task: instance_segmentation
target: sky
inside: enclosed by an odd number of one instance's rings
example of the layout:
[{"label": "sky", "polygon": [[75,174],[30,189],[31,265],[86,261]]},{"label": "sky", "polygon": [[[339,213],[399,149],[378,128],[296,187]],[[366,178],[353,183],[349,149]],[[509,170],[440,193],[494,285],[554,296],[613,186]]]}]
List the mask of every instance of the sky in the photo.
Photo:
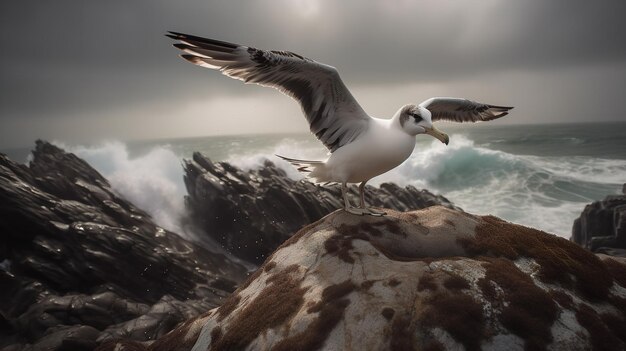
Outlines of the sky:
[{"label": "sky", "polygon": [[389,118],[405,103],[418,103],[433,96],[455,96],[498,105],[516,106],[511,115],[494,123],[506,124],[626,121],[626,37],[626,1],[528,0],[358,1],[314,0],[200,1],[132,0],[59,0],[53,1],[3,0],[0,7],[0,148],[28,146],[37,138],[79,143],[108,139],[129,140],[214,135],[308,131],[308,127],[296,102],[272,89],[242,83],[181,60],[165,34],[168,29],[266,49],[289,50],[338,68],[342,78],[364,109],[373,116]]}]

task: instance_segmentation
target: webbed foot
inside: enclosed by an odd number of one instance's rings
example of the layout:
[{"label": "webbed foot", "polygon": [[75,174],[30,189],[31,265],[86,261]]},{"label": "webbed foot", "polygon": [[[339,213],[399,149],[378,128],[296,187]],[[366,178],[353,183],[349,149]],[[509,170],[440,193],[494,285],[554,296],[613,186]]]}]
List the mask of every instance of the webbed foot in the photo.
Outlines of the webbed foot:
[{"label": "webbed foot", "polygon": [[344,208],[344,211],[356,215],[364,215],[369,214],[369,212],[368,210],[363,208],[347,207],[348,208]]},{"label": "webbed foot", "polygon": [[365,209],[370,212],[368,213],[373,216],[385,216],[387,213],[383,211],[379,211],[372,208],[367,208]]},{"label": "webbed foot", "polygon": [[377,211],[370,208],[360,208],[350,207],[348,208],[344,208],[345,211],[352,214],[357,215],[364,215],[379,216],[383,216],[387,214],[384,212]]}]

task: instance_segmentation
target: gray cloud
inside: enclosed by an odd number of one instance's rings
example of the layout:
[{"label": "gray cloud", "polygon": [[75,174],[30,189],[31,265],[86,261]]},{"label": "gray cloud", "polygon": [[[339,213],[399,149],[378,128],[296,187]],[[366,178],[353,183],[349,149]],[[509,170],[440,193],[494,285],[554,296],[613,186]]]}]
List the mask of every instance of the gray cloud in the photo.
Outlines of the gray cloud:
[{"label": "gray cloud", "polygon": [[[196,99],[264,94],[214,73],[184,64],[163,35],[167,29],[188,32],[263,48],[287,49],[337,67],[353,89],[379,87],[382,95],[389,86],[424,83],[445,85],[443,92],[456,92],[455,84],[471,81],[484,85],[481,97],[500,97],[503,91],[520,92],[511,101],[517,105],[544,99],[546,94],[554,94],[556,100],[545,102],[544,108],[552,109],[551,121],[565,121],[583,104],[574,102],[561,92],[542,92],[541,75],[552,76],[553,90],[559,90],[559,84],[586,85],[592,75],[595,84],[578,87],[574,95],[590,97],[585,103],[598,106],[611,105],[615,115],[605,118],[625,120],[626,102],[606,99],[623,90],[626,77],[626,46],[622,44],[626,31],[626,22],[621,18],[626,9],[624,1],[407,1],[399,0],[374,2],[318,0],[198,1],[175,2],[162,0],[120,1],[42,1],[23,0],[0,3],[0,120],[2,124],[21,125],[16,118],[49,123],[50,118],[62,121],[68,116],[81,116],[86,121],[106,115],[105,111],[119,111],[145,105],[178,105]],[[519,80],[522,86],[510,81],[499,82],[495,77],[510,75],[536,78]],[[2,139],[19,138],[20,132],[2,130]],[[567,92],[571,87],[563,85],[561,89]],[[531,107],[528,114],[538,114]]]}]

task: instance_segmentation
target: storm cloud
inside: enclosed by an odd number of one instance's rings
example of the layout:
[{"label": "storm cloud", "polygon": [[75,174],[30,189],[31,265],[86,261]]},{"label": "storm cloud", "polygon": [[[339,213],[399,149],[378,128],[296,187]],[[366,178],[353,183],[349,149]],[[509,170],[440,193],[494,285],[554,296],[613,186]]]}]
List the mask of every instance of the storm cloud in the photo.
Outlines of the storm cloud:
[{"label": "storm cloud", "polygon": [[438,95],[457,96],[516,107],[515,114],[502,123],[550,123],[576,121],[626,120],[626,44],[625,1],[380,1],[376,2],[313,0],[205,1],[45,1],[22,0],[0,2],[0,147],[30,144],[35,137],[81,142],[101,138],[123,139],[307,130],[296,103],[270,89],[248,86],[183,62],[163,34],[171,29],[262,48],[289,50],[337,67],[347,85],[368,112],[382,117],[391,115],[400,105]]}]

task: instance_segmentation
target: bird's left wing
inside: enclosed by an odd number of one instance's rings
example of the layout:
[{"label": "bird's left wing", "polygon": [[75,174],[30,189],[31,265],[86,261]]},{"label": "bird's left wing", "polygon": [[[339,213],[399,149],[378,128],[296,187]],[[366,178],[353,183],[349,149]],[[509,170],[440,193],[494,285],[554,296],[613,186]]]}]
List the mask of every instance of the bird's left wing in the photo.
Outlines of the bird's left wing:
[{"label": "bird's left wing", "polygon": [[498,106],[480,103],[465,99],[444,97],[435,97],[422,102],[419,106],[426,108],[431,112],[432,121],[443,120],[458,122],[468,122],[489,121],[506,116],[513,107]]},{"label": "bird's left wing", "polygon": [[344,84],[335,68],[287,51],[275,51],[263,50],[231,43],[174,32],[169,32],[168,37],[180,41],[173,45],[187,54],[180,55],[188,61],[197,65],[218,70],[230,77],[249,83],[254,83],[275,88],[297,100],[300,104],[309,123],[311,131],[331,152],[353,141],[366,130],[371,119],[361,107]]}]

